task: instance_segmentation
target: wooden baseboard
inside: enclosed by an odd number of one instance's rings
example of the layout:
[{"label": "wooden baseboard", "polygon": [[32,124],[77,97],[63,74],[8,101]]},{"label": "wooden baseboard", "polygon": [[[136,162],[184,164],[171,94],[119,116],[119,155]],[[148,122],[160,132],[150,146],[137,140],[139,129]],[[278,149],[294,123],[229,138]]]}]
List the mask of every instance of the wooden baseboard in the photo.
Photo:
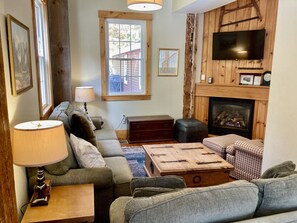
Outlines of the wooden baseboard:
[{"label": "wooden baseboard", "polygon": [[127,134],[128,134],[127,130],[116,130],[116,134],[119,140],[127,140]]}]

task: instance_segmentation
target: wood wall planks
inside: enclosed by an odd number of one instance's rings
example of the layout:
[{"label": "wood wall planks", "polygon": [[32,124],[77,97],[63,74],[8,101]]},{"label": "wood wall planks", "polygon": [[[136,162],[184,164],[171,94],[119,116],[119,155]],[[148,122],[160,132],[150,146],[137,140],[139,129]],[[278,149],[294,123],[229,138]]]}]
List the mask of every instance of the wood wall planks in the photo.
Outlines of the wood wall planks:
[{"label": "wood wall planks", "polygon": [[49,0],[47,1],[49,21],[50,46],[51,56],[52,79],[54,106],[56,106],[63,101],[72,101],[71,82],[71,74],[70,51],[69,23],[68,16],[68,0]]},{"label": "wood wall planks", "polygon": [[[205,80],[200,80],[200,84],[196,84],[195,103],[195,117],[207,124],[208,122],[208,97],[212,95],[213,91],[219,90],[224,92],[230,90],[230,95],[238,93],[238,88],[244,88],[247,86],[239,86],[240,73],[254,73],[259,75],[266,71],[271,71],[272,65],[277,13],[278,0],[256,0],[262,16],[262,20],[256,19],[240,23],[224,26],[221,29],[222,32],[231,31],[251,30],[260,29],[266,29],[266,35],[263,60],[212,60],[212,36],[214,32],[218,32],[221,8],[215,9],[204,14],[204,21],[203,42],[201,68],[201,74],[205,74]],[[243,90],[249,95],[254,95],[255,103],[253,134],[253,138],[259,138],[263,139],[265,135],[266,120],[268,103],[269,89],[260,90],[262,97],[264,94],[264,99],[255,95],[255,91],[259,90],[260,86]],[[222,24],[230,23],[258,16],[255,7],[248,7],[230,12],[224,15]],[[239,0],[224,6],[226,10],[238,8],[247,4],[251,3],[251,0]],[[205,93],[205,86],[209,77],[213,77],[213,82],[212,86],[219,86],[219,88],[210,88]],[[254,70],[250,68],[259,68],[259,70]],[[222,97],[228,97],[223,94]],[[203,90],[203,95],[200,94]]]},{"label": "wood wall planks", "polygon": [[13,165],[12,150],[10,132],[10,128],[9,124],[7,103],[6,92],[5,80],[2,47],[1,38],[0,41],[0,96],[1,100],[0,107],[0,112],[1,116],[0,121],[0,155],[1,159],[0,166],[0,223],[14,223],[18,221],[17,216],[17,209],[14,178]]}]

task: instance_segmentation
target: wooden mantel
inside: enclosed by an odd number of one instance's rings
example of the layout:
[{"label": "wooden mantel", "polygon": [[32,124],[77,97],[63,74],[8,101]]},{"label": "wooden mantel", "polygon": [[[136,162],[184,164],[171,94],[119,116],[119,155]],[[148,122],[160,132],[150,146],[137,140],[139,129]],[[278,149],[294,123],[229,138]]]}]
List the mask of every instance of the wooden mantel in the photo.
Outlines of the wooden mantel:
[{"label": "wooden mantel", "polygon": [[250,99],[255,100],[268,101],[269,95],[269,87],[258,86],[228,85],[221,85],[201,84],[197,84],[196,87],[196,96],[205,97],[220,97],[231,98]]},{"label": "wooden mantel", "polygon": [[269,87],[257,86],[230,85],[223,85],[201,84],[196,84],[195,99],[195,112],[194,117],[199,120],[207,124],[208,124],[209,97],[216,97],[235,98],[248,99],[255,100],[254,113],[253,128],[252,139],[264,139],[265,134],[266,122],[269,94]]}]

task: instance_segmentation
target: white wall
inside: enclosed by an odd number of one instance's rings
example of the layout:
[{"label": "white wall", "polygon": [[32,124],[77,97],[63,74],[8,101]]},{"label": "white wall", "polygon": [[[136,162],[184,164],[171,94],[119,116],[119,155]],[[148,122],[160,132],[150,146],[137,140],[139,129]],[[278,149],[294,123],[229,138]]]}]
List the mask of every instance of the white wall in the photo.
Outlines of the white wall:
[{"label": "white wall", "polygon": [[296,86],[297,82],[296,61],[297,57],[297,45],[296,41],[297,33],[297,14],[297,0],[280,0],[278,9],[276,35],[272,72],[272,78],[270,90],[270,95],[267,122],[265,141],[263,165],[262,169],[263,171],[272,166],[287,160],[291,160],[297,163],[297,102],[296,98],[297,88]]},{"label": "white wall", "polygon": [[[128,11],[126,1],[120,0],[114,0],[110,1],[102,0],[88,0],[87,5],[85,0],[70,0],[69,5],[70,35],[71,63],[72,87],[83,85],[94,85],[96,94],[96,101],[87,104],[90,115],[101,115],[111,123],[114,128],[125,129],[127,126],[119,126],[122,114],[129,116],[140,115],[150,115],[167,114],[175,118],[182,118],[182,113],[183,91],[184,53],[186,21],[186,15],[174,14],[171,13],[171,0],[165,0],[163,8],[159,11],[153,12],[152,33],[152,54],[151,93],[152,95],[151,100],[137,101],[109,101],[107,102],[101,101],[101,85],[99,25],[98,10]],[[158,48],[175,48],[180,49],[179,71],[177,77],[157,77]]]},{"label": "white wall", "polygon": [[[12,129],[15,124],[26,121],[39,119],[38,100],[36,77],[36,69],[34,47],[33,32],[32,17],[31,0],[0,0],[0,13],[1,35],[1,39],[3,50],[5,79],[8,108],[8,111],[10,126]],[[10,75],[8,53],[7,37],[6,26],[6,18],[7,14],[10,14],[24,24],[30,29],[31,58],[33,82],[33,88],[17,96],[12,96],[11,92],[10,81]],[[28,201],[27,192],[27,181],[25,171],[25,169],[14,165],[14,174],[16,194],[17,206],[19,215],[19,219],[21,219],[20,207]]]}]

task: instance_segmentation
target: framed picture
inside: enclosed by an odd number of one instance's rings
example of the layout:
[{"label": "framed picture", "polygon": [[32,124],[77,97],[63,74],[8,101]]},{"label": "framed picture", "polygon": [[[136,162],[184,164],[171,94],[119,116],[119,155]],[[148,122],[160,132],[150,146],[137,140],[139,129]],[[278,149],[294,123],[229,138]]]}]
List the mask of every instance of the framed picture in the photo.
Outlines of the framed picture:
[{"label": "framed picture", "polygon": [[240,77],[240,84],[243,85],[253,85],[253,83],[254,75],[248,74],[241,74]]},{"label": "framed picture", "polygon": [[179,54],[179,50],[177,49],[164,49],[160,48],[159,51],[158,73],[158,76],[177,76],[178,74],[178,66]]},{"label": "framed picture", "polygon": [[9,50],[10,65],[11,83],[12,93],[14,96],[20,94],[28,90],[33,87],[32,74],[31,60],[30,45],[29,28],[16,19],[12,16],[8,14],[7,19],[8,38]]},{"label": "framed picture", "polygon": [[258,86],[262,85],[261,84],[261,76],[254,76],[254,81],[253,85]]}]

